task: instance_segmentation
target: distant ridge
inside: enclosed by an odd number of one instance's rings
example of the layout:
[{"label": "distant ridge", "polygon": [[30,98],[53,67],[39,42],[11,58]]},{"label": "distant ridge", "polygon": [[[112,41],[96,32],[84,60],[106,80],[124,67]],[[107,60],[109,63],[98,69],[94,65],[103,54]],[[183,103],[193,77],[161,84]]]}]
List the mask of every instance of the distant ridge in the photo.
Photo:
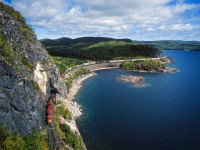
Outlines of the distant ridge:
[{"label": "distant ridge", "polygon": [[53,39],[43,39],[39,40],[45,45],[52,46],[57,46],[66,45],[80,43],[96,43],[101,42],[116,41],[131,42],[133,41],[130,39],[119,39],[104,37],[82,37],[73,39],[65,37],[61,37],[63,38]]},{"label": "distant ridge", "polygon": [[132,41],[135,43],[147,45],[151,45],[154,46],[159,49],[175,50],[200,50],[200,41],[189,41],[173,40],[161,40],[157,41]]}]

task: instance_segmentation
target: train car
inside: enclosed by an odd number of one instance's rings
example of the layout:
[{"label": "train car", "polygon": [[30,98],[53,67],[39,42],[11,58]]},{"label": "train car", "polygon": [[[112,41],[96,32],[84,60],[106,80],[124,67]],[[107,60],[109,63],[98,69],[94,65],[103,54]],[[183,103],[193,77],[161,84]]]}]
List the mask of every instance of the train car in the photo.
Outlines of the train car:
[{"label": "train car", "polygon": [[113,63],[117,63],[117,60],[111,60],[108,62]]},{"label": "train car", "polygon": [[54,94],[55,96],[54,92],[51,91],[52,94],[51,95],[47,103],[46,114],[47,114],[46,121],[47,119],[47,124],[50,125],[52,124],[53,120],[53,104]]},{"label": "train car", "polygon": [[124,62],[124,60],[117,60],[117,62]]},{"label": "train car", "polygon": [[104,63],[110,63],[110,60],[104,60]]},{"label": "train car", "polygon": [[49,113],[47,117],[47,124],[50,125],[53,123],[53,117],[52,113]]},{"label": "train car", "polygon": [[91,62],[88,64],[92,65],[96,64],[96,62]]},{"label": "train car", "polygon": [[90,64],[88,63],[83,63],[84,66],[88,66]]},{"label": "train car", "polygon": [[123,61],[128,62],[133,61],[130,59],[126,59]]},{"label": "train car", "polygon": [[65,72],[68,72],[73,69],[71,68],[67,68],[69,69],[65,70]]}]

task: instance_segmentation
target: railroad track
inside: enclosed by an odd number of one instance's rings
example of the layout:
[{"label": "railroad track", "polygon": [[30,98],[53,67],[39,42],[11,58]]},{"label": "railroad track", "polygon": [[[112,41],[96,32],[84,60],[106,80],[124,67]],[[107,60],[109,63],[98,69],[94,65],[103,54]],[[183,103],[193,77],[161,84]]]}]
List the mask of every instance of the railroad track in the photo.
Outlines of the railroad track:
[{"label": "railroad track", "polygon": [[59,150],[59,149],[61,146],[61,142],[59,138],[57,136],[55,132],[54,124],[51,124],[53,125],[49,125],[47,128],[48,136],[48,138],[50,145],[51,150]]}]

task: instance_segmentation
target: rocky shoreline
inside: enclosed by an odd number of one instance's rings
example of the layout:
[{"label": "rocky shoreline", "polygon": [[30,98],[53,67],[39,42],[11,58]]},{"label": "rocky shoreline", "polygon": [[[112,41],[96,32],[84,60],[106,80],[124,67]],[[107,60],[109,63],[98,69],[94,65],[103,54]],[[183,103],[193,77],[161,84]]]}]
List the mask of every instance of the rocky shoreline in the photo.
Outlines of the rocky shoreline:
[{"label": "rocky shoreline", "polygon": [[172,73],[180,71],[178,70],[180,69],[169,67],[162,67],[158,68],[150,70],[129,70],[132,71],[136,72],[151,73]]},{"label": "rocky shoreline", "polygon": [[[61,117],[60,116],[60,121],[63,123],[67,124],[71,129],[74,133],[76,133],[81,136],[81,135],[78,128],[76,123],[76,119],[80,117],[82,115],[82,111],[81,106],[74,101],[75,97],[79,90],[82,86],[82,82],[96,74],[94,73],[89,73],[91,74],[84,75],[74,80],[73,83],[72,87],[67,95],[67,98],[65,98],[58,96],[56,98],[57,100],[62,102],[64,105],[70,112],[72,116],[72,118],[71,120],[67,120]],[[84,143],[83,142],[84,146],[83,149],[85,150],[87,149]]]}]

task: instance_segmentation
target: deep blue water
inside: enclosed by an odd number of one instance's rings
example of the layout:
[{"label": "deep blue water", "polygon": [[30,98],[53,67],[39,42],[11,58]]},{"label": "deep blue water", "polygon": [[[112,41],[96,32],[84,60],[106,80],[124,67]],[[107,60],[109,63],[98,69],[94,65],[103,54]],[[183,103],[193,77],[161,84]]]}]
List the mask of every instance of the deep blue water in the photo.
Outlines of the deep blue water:
[{"label": "deep blue water", "polygon": [[[153,74],[129,72],[123,71],[119,69],[113,70],[108,70],[96,71],[97,75],[85,81],[83,87],[78,94],[76,98],[77,102],[82,105],[82,108],[84,113],[77,123],[88,150],[200,150],[200,52],[196,51],[164,51],[165,55],[172,57],[176,62],[170,65],[180,69],[180,72],[168,74],[163,73],[157,74]],[[136,88],[129,84],[118,81],[115,79],[121,75],[140,75],[145,77],[145,82],[151,85],[143,88]]]}]

